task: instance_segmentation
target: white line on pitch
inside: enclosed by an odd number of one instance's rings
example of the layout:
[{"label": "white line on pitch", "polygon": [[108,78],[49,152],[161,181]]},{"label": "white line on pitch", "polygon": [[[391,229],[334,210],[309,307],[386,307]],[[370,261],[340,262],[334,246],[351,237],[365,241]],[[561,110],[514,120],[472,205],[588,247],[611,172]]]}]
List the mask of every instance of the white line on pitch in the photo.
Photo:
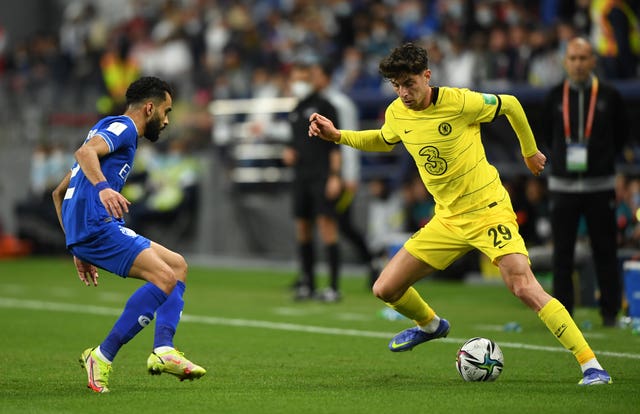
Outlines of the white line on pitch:
[{"label": "white line on pitch", "polygon": [[[379,338],[388,339],[396,333],[324,327],[277,322],[254,320],[183,314],[180,322],[191,323],[268,329],[334,335]],[[0,307],[7,308],[65,312],[101,315],[121,315],[121,309],[87,305],[73,304],[0,297]],[[569,352],[559,347],[543,346],[509,342],[500,342],[500,347],[552,352]],[[640,354],[605,351],[595,351],[596,354],[606,356],[640,360]],[[442,338],[437,342],[456,343],[463,343],[467,339],[457,338]]]}]

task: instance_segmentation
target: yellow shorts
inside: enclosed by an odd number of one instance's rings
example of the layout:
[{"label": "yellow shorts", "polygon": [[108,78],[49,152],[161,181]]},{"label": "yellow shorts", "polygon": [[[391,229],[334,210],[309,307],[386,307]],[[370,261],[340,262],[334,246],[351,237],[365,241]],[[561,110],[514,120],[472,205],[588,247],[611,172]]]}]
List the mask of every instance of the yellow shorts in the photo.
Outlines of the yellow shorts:
[{"label": "yellow shorts", "polygon": [[484,209],[452,218],[441,218],[436,215],[422,228],[412,235],[410,239],[405,242],[404,247],[411,255],[439,270],[443,270],[456,260],[471,250],[476,248],[487,256],[495,265],[496,259],[507,254],[518,253],[529,256],[523,239],[519,232],[516,217],[508,197],[501,202],[492,207],[488,207]]}]

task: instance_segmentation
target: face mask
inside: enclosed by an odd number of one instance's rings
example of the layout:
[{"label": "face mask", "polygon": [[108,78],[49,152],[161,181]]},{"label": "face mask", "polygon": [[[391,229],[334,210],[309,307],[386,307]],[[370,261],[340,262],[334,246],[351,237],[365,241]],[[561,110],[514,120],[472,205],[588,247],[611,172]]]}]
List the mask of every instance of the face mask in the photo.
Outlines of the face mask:
[{"label": "face mask", "polygon": [[451,2],[448,6],[447,11],[448,15],[455,20],[459,20],[463,18],[464,12],[464,7],[462,3],[460,2]]},{"label": "face mask", "polygon": [[518,12],[514,10],[510,10],[506,13],[505,20],[509,25],[514,25],[520,22],[520,16]]},{"label": "face mask", "polygon": [[300,99],[304,99],[312,93],[313,89],[312,85],[310,83],[302,81],[296,81],[291,84],[291,92],[296,98]]},{"label": "face mask", "polygon": [[481,26],[486,27],[490,25],[493,22],[494,18],[493,13],[490,9],[483,8],[479,9],[478,9],[475,15],[477,21]]}]

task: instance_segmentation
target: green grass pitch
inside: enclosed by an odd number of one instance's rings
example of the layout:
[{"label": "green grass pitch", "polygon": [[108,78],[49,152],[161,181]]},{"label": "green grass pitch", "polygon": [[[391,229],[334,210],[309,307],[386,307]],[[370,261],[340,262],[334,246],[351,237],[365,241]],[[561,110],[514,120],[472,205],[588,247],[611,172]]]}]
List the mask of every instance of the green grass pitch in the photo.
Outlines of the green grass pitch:
[{"label": "green grass pitch", "polygon": [[[449,337],[419,346],[411,352],[393,354],[386,347],[391,335],[410,326],[409,322],[384,320],[377,315],[384,305],[369,293],[362,275],[347,275],[343,280],[344,300],[338,304],[293,303],[288,287],[294,277],[291,271],[192,267],[188,278],[183,318],[176,337],[176,346],[195,362],[208,369],[206,377],[192,382],[181,382],[170,376],[152,377],[146,373],[146,359],[152,347],[153,324],[124,346],[114,364],[109,394],[98,395],[86,388],[86,376],[77,361],[82,349],[99,344],[112,325],[129,296],[141,281],[122,279],[102,271],[99,287],[86,287],[79,282],[70,257],[0,261],[0,413],[421,413],[639,413],[640,397],[640,338],[626,329],[601,329],[596,309],[579,308],[574,316],[579,325],[593,324],[585,336],[615,381],[611,386],[578,387],[579,368],[572,355],[561,348],[534,313],[525,308],[502,285],[425,281],[416,286],[438,313],[452,322]],[[465,383],[454,368],[455,352],[467,338],[483,335],[499,343],[505,355],[505,369],[495,383]],[[500,327],[509,321],[519,321],[523,332],[504,332]]]}]

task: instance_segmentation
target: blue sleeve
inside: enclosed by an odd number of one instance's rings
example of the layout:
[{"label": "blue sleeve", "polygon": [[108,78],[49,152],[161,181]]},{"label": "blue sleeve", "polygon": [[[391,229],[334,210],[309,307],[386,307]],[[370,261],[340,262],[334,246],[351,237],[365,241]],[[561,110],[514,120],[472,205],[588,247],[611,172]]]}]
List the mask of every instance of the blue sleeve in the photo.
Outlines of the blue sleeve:
[{"label": "blue sleeve", "polygon": [[110,153],[124,146],[134,145],[136,139],[137,141],[137,132],[135,127],[131,121],[128,122],[122,119],[116,118],[112,122],[103,125],[96,131],[96,135],[101,136],[105,141],[109,147]]}]

